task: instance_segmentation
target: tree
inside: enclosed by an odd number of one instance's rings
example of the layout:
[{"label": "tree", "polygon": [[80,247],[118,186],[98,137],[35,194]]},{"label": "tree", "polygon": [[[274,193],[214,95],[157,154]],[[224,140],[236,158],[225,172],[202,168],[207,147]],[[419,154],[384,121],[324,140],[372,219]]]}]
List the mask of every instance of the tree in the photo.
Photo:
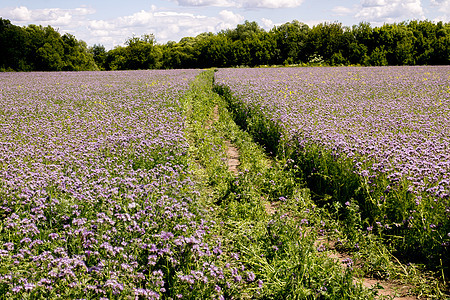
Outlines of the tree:
[{"label": "tree", "polygon": [[236,28],[232,30],[227,30],[220,33],[225,35],[233,41],[239,40],[244,41],[248,39],[252,39],[260,33],[264,31],[256,22],[250,22],[246,20],[243,24],[238,24]]},{"label": "tree", "polygon": [[181,39],[179,43],[173,42],[175,41],[170,41],[164,45],[163,44],[161,50],[162,54],[162,68],[195,68],[199,55],[198,50],[196,47],[196,38],[192,37],[186,37]]},{"label": "tree", "polygon": [[133,37],[127,40],[126,43],[125,54],[126,58],[125,69],[154,69],[159,67],[160,53],[155,46],[156,40],[153,34],[147,34],[140,37]]},{"label": "tree", "polygon": [[349,51],[349,43],[345,40],[352,35],[343,34],[347,31],[351,31],[348,27],[343,27],[341,23],[322,23],[317,25],[312,28],[308,36],[308,49],[310,54],[317,54],[323,57],[326,62],[330,63],[332,55],[340,52],[347,54]]},{"label": "tree", "polygon": [[255,22],[246,21],[232,29],[224,30],[218,33],[203,33],[193,37],[186,37],[177,42],[172,41],[161,45],[156,43],[155,35],[150,34],[129,38],[124,45],[108,51],[101,44],[88,48],[85,42],[79,41],[71,34],[61,35],[55,28],[32,25],[25,27],[14,26],[9,20],[0,18],[0,70],[16,70],[20,71],[43,70],[94,70],[99,69],[106,70],[217,67],[293,64],[304,62],[337,65],[359,64],[364,65],[404,65],[427,64],[450,64],[450,23],[423,21],[415,21],[390,24],[372,28],[370,24],[363,22],[350,28],[338,23],[321,23],[311,28],[297,20],[273,27],[268,33]]},{"label": "tree", "polygon": [[354,64],[367,65],[369,64],[368,47],[366,45],[355,42],[354,42],[349,45],[349,49],[348,60],[350,64]]},{"label": "tree", "polygon": [[85,42],[83,41],[78,41],[73,35],[65,33],[62,37],[63,46],[64,50],[64,70],[72,71],[91,70],[97,70],[99,69],[96,64],[93,55],[89,50]]},{"label": "tree", "polygon": [[31,67],[25,58],[27,38],[26,34],[22,28],[14,25],[8,20],[0,18],[0,69],[8,69],[22,71],[26,71],[31,69]]},{"label": "tree", "polygon": [[93,44],[95,45],[89,48],[89,54],[90,52],[96,64],[100,70],[105,70],[107,69],[106,60],[107,56],[107,52],[104,46],[99,44]]},{"label": "tree", "polygon": [[276,51],[274,54],[275,62],[278,64],[290,64],[303,62],[307,62],[310,53],[306,52],[308,36],[310,29],[307,25],[295,20],[294,21],[286,23],[272,29],[270,32],[273,35],[276,42]]},{"label": "tree", "polygon": [[384,47],[384,45],[377,47],[372,52],[368,60],[370,65],[375,66],[384,66],[388,65],[388,61],[386,57],[387,56],[387,52]]},{"label": "tree", "polygon": [[230,49],[231,41],[226,35],[222,34],[205,33],[197,36],[196,39],[197,40],[195,48],[198,50],[197,66],[202,67],[226,67],[231,65],[231,53]]},{"label": "tree", "polygon": [[430,59],[430,64],[442,65],[450,63],[450,22],[444,25],[443,22],[438,22],[436,25],[436,29],[435,38],[431,44],[433,49],[434,49],[433,54]]},{"label": "tree", "polygon": [[250,66],[264,65],[268,65],[274,62],[276,55],[275,56],[276,50],[276,42],[272,35],[264,31],[256,35],[251,39],[246,40],[244,44],[247,44],[250,51],[251,58],[250,62]]}]

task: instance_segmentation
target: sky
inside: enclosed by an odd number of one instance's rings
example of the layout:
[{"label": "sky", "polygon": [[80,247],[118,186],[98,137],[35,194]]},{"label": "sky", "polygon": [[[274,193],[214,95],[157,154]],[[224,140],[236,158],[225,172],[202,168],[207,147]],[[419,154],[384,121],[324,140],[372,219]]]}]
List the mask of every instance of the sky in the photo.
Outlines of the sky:
[{"label": "sky", "polygon": [[165,43],[169,41],[179,41],[182,37],[195,36],[204,32],[218,32],[225,29],[234,28],[247,20],[256,22],[266,30],[293,20],[297,20],[310,26],[325,22],[339,22],[346,26],[356,25],[361,22],[368,22],[374,27],[389,23],[416,20],[424,20],[450,22],[450,0],[271,0],[133,0],[0,0],[0,18],[8,19],[15,25],[25,26],[31,24],[55,27],[61,34],[68,33],[73,34],[77,39],[85,41],[88,45],[101,44],[108,50],[123,44],[128,38],[145,34],[154,34],[157,43]]}]

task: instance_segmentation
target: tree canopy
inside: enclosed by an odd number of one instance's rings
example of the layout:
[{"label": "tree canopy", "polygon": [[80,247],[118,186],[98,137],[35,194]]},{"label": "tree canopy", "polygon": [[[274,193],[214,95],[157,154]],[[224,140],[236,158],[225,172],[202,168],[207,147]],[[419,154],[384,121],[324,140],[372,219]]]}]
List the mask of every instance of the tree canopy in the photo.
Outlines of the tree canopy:
[{"label": "tree canopy", "polygon": [[98,69],[93,56],[85,42],[79,41],[72,35],[67,33],[62,35],[56,30],[50,26],[45,27],[33,25],[25,27],[21,27],[14,25],[8,20],[0,18],[0,70],[30,71],[34,70],[43,71],[67,71],[96,70]]},{"label": "tree canopy", "polygon": [[426,21],[414,21],[389,24],[374,28],[368,23],[363,23],[349,27],[337,22],[319,24],[311,27],[296,20],[274,27],[267,32],[255,22],[246,21],[235,28],[221,31],[217,33],[202,33],[195,37],[185,37],[178,42],[170,41],[164,44],[158,44],[153,34],[129,38],[123,46],[118,46],[108,51],[100,44],[88,48],[85,42],[77,40],[73,35],[67,34],[62,35],[50,26],[45,27],[33,25],[22,27],[12,25],[10,21],[0,18],[0,70],[30,71],[35,70],[109,70],[195,68],[301,64],[310,65],[320,64],[329,65],[360,65],[367,66],[390,65],[441,65],[450,64],[450,23]]}]

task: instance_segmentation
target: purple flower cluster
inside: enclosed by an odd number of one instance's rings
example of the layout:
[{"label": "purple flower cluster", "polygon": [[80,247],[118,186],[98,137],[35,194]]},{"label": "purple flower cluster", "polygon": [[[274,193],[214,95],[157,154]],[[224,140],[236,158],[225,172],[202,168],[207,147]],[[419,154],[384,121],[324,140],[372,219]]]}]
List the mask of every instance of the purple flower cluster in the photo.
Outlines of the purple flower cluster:
[{"label": "purple flower cluster", "polygon": [[[211,281],[214,288],[224,270],[211,264],[203,266],[199,262],[204,257],[219,257],[221,252],[216,242],[210,246],[206,239],[216,222],[202,218],[195,200],[197,192],[189,174],[182,99],[189,88],[189,83],[201,72],[197,70],[175,70],[169,71],[91,72],[67,73],[16,73],[0,74],[0,250],[0,289],[5,296],[15,298],[28,298],[37,295],[48,298],[94,298],[115,296],[156,299],[169,292],[168,281],[182,284],[189,275],[189,283]],[[178,277],[173,274],[177,269],[180,273]]]}]

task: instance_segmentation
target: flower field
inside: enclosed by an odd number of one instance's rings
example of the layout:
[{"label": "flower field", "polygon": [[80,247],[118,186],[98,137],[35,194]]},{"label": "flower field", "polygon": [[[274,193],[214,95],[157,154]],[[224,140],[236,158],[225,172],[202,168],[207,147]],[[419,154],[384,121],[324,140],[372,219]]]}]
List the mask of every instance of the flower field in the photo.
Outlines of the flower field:
[{"label": "flower field", "polygon": [[[367,276],[393,280],[418,281],[408,292],[438,298],[446,293],[445,280],[436,278],[424,280],[413,258],[447,272],[450,231],[449,175],[450,171],[450,67],[390,67],[386,68],[302,68],[136,71],[110,72],[0,73],[0,299],[321,299],[375,299],[379,288],[364,286],[362,282]],[[393,261],[391,252],[400,257],[402,253],[411,255],[411,264],[405,265]],[[229,170],[230,144],[237,152],[237,170]],[[348,252],[342,262],[331,254],[338,248]]]},{"label": "flower field", "polygon": [[214,221],[208,220],[195,200],[198,194],[188,172],[187,148],[183,98],[193,80],[201,71],[157,71],[58,73],[22,73],[0,74],[0,216],[0,295],[5,298],[64,298],[135,298],[157,299],[163,296],[187,296],[191,293],[212,295],[217,282],[226,280],[222,268],[213,264],[221,251],[220,242],[206,238],[210,227],[214,227]]},{"label": "flower field", "polygon": [[432,259],[438,257],[448,261],[450,240],[450,67],[400,67],[366,68],[341,68],[225,69],[216,72],[216,85],[228,88],[231,95],[230,108],[235,110],[235,118],[271,151],[294,160],[293,164],[300,169],[313,192],[319,194],[318,200],[335,199],[345,218],[345,207],[354,203],[361,212],[363,229],[386,234],[403,250]]}]

